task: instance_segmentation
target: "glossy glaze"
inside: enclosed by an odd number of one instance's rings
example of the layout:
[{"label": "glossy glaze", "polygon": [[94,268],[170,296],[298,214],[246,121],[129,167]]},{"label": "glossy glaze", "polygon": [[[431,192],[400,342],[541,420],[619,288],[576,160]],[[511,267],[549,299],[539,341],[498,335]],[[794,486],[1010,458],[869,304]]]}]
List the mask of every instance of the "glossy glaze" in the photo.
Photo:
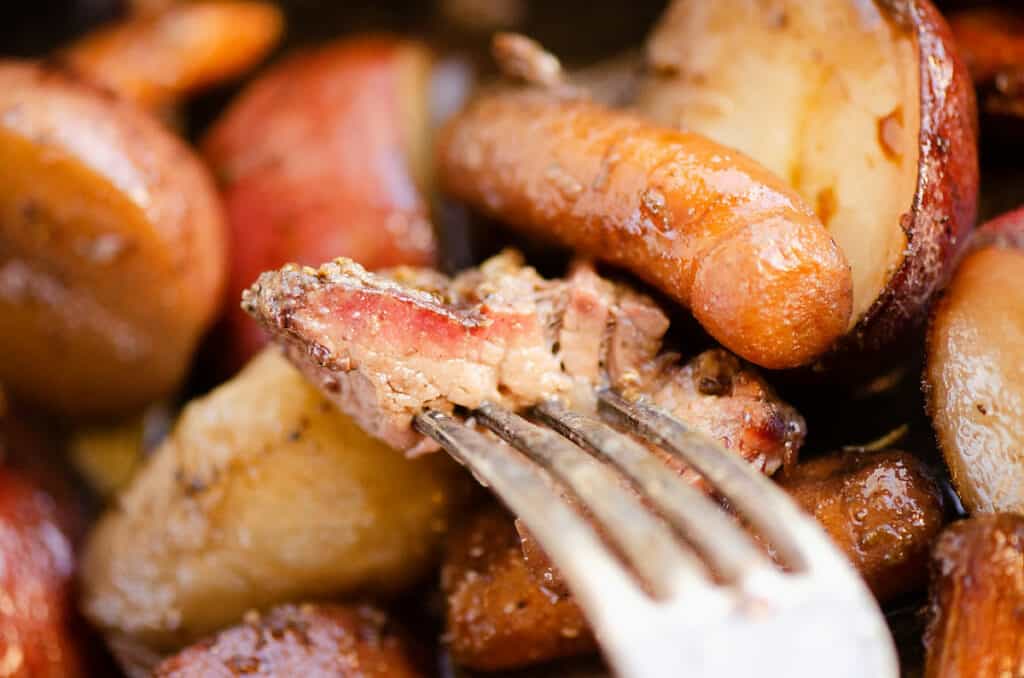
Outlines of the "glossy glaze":
[{"label": "glossy glaze", "polygon": [[580,100],[568,100],[546,92],[505,92],[480,98],[442,132],[439,148],[440,181],[449,193],[533,235],[552,239],[626,268],[692,310],[697,319],[723,345],[752,362],[772,368],[791,367],[807,363],[828,349],[842,334],[850,317],[852,296],[849,265],[815,215],[792,190],[752,160],[696,134],[658,127],[637,117]]}]

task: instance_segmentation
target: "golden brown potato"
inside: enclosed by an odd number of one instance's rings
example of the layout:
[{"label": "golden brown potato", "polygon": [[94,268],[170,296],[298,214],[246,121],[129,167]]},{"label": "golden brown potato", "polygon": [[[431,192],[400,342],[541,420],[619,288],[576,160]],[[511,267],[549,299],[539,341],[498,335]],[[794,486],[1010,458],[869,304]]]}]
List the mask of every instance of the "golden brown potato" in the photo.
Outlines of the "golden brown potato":
[{"label": "golden brown potato", "polygon": [[277,606],[263,615],[255,612],[246,615],[243,623],[187,648],[159,665],[153,674],[154,678],[202,678],[240,675],[269,678],[296,676],[351,678],[413,678],[427,675],[418,668],[405,640],[390,624],[386,613],[368,606],[308,605]]},{"label": "golden brown potato", "polygon": [[926,566],[929,550],[944,522],[942,495],[937,485],[921,462],[910,454],[896,451],[885,451],[876,453],[842,452],[805,462],[783,470],[778,479],[783,488],[822,525],[838,547],[845,553],[879,599],[884,602],[902,594],[922,589],[926,583]]},{"label": "golden brown potato", "polygon": [[1021,676],[1024,671],[1024,594],[1024,518],[1018,515],[1001,514],[973,518],[956,523],[944,531],[936,544],[933,555],[930,617],[925,636],[927,652],[925,677],[930,678],[1007,678]]},{"label": "golden brown potato", "polygon": [[78,72],[151,110],[160,111],[177,100],[200,89],[237,76],[253,66],[275,45],[282,31],[283,20],[280,10],[271,4],[254,0],[206,0],[164,7],[160,12],[141,12],[115,24],[88,34],[58,56]]},{"label": "golden brown potato", "polygon": [[446,596],[447,638],[453,658],[461,665],[487,671],[520,667],[552,659],[586,653],[596,649],[595,641],[582,613],[572,598],[547,589],[534,579],[526,565],[512,518],[501,507],[491,506],[479,512],[453,533],[449,541],[442,570],[442,589]]},{"label": "golden brown potato", "polygon": [[661,19],[647,45],[651,76],[636,105],[659,122],[701,133],[753,157],[788,182],[813,207],[846,256],[853,271],[853,310],[846,338],[824,366],[851,369],[850,355],[878,360],[882,348],[902,341],[924,320],[934,294],[946,283],[976,217],[978,177],[974,89],[944,20],[928,0],[831,0],[826,2],[729,0],[675,0]]},{"label": "golden brown potato", "polygon": [[289,57],[250,84],[211,129],[203,143],[204,154],[220,180],[232,235],[231,262],[228,292],[232,302],[225,321],[225,359],[239,367],[267,342],[262,330],[238,306],[241,294],[262,272],[292,262],[313,266],[344,255],[371,269],[401,265],[431,265],[438,249],[428,211],[431,54],[423,43],[388,36],[362,37],[343,40]]},{"label": "golden brown potato", "polygon": [[928,340],[925,386],[934,427],[957,491],[969,512],[1024,511],[1024,211],[1015,211],[991,222],[975,233],[976,248],[963,259],[943,297],[934,309]]},{"label": "golden brown potato", "polygon": [[79,628],[75,623],[72,578],[74,570],[74,557],[71,544],[62,529],[58,507],[54,500],[26,478],[6,468],[0,468],[0,674],[16,678],[74,678],[87,675]]},{"label": "golden brown potato", "polygon": [[102,628],[135,637],[157,649],[171,649],[240,619],[244,611],[304,597],[365,595],[398,592],[427,572],[435,560],[449,520],[465,499],[472,481],[447,456],[437,454],[412,461],[368,437],[329,403],[277,352],[270,348],[231,381],[187,406],[174,430],[91,534],[83,559],[83,608],[88,617]]},{"label": "golden brown potato", "polygon": [[184,375],[197,341],[219,308],[225,269],[225,226],[210,175],[189,149],[149,116],[62,73],[19,62],[4,61],[0,63],[0,356],[0,380],[19,396],[68,415],[112,415],[134,410],[174,390]]}]

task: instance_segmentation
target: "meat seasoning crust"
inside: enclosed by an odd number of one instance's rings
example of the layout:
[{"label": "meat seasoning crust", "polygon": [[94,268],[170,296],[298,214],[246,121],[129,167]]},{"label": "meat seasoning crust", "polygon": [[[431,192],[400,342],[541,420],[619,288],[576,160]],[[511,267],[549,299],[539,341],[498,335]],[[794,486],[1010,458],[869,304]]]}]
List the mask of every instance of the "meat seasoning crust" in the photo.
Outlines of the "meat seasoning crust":
[{"label": "meat seasoning crust", "polygon": [[816,215],[791,188],[751,159],[699,135],[660,127],[630,114],[613,111],[587,101],[560,98],[549,92],[510,91],[481,98],[453,120],[442,134],[438,148],[440,179],[446,192],[534,236],[547,237],[627,269],[690,309],[699,321],[724,347],[765,368],[788,368],[807,364],[830,348],[847,329],[852,307],[852,277],[847,261]]},{"label": "meat seasoning crust", "polygon": [[370,274],[352,261],[340,259],[317,270],[292,266],[266,273],[245,294],[243,304],[286,349],[297,366],[368,433],[399,449],[411,449],[423,440],[411,427],[413,417],[428,407],[450,412],[455,406],[474,408],[491,401],[513,409],[528,407],[547,397],[563,397],[582,410],[594,408],[593,389],[603,383],[641,393],[770,474],[794,459],[805,434],[804,421],[794,409],[779,399],[761,377],[725,351],[710,351],[683,365],[676,354],[660,352],[669,319],[650,298],[600,277],[587,264],[577,264],[566,279],[543,279],[514,252],[507,252],[451,279],[430,270],[405,268],[382,274]]}]

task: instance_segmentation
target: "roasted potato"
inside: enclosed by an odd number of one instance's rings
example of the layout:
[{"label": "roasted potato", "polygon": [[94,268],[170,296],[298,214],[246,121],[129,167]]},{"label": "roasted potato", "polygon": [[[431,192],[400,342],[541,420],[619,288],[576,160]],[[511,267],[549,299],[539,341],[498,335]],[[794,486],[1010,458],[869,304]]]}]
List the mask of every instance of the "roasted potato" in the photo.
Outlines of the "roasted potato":
[{"label": "roasted potato", "polygon": [[926,584],[926,564],[931,545],[944,523],[944,510],[941,491],[921,462],[910,454],[896,451],[873,452],[840,452],[805,462],[783,470],[777,480],[788,493],[823,526],[835,543],[847,556],[878,598],[884,602],[903,594],[923,589]]},{"label": "roasted potato", "polygon": [[974,89],[944,20],[928,0],[851,0],[756,2],[749,0],[675,0],[661,19],[647,45],[651,75],[637,102],[638,108],[656,120],[707,135],[758,160],[789,183],[811,204],[846,256],[853,272],[853,311],[844,341],[818,367],[857,370],[857,356],[874,363],[884,347],[907,341],[924,320],[933,296],[945,284],[977,216],[978,172]]},{"label": "roasted potato", "polygon": [[61,526],[60,508],[53,498],[25,477],[6,467],[0,467],[0,673],[15,678],[74,678],[88,675],[81,628],[76,622],[72,581],[75,565],[71,542]]},{"label": "roasted potato", "polygon": [[256,612],[248,613],[242,623],[189,647],[159,665],[153,674],[154,678],[177,678],[243,675],[270,678],[290,676],[325,676],[373,678],[413,678],[428,675],[417,666],[415,654],[406,641],[390,624],[386,613],[368,606],[308,605],[277,606],[263,615]]},{"label": "roasted potato", "polygon": [[187,406],[173,431],[98,524],[87,543],[82,566],[83,610],[101,628],[136,638],[154,648],[167,651],[239,620],[244,612],[303,597],[366,595],[396,593],[425,574],[435,562],[449,520],[468,496],[472,483],[457,465],[442,454],[410,460],[368,437],[329,403],[276,350],[268,349],[233,380]]},{"label": "roasted potato", "polygon": [[233,238],[229,294],[232,304],[225,323],[227,359],[239,366],[266,342],[261,329],[237,307],[242,293],[262,272],[292,262],[314,266],[338,256],[348,256],[370,269],[398,265],[429,265],[435,261],[436,244],[425,191],[429,184],[428,148],[431,54],[421,43],[387,37],[361,37],[301,53],[281,62],[245,89],[216,124],[203,143],[204,153],[220,180]]},{"label": "roasted potato", "polygon": [[279,39],[283,25],[282,13],[274,5],[256,0],[205,0],[168,6],[154,12],[141,12],[89,34],[60,53],[58,58],[90,79],[147,108],[159,112],[187,95],[210,85],[238,76],[263,58]]},{"label": "roasted potato", "polygon": [[61,72],[21,62],[0,61],[0,356],[0,380],[16,395],[63,414],[77,416],[115,415],[133,411],[174,390],[184,375],[200,335],[206,330],[220,306],[225,268],[225,225],[211,176],[189,149],[143,112]]},{"label": "roasted potato", "polygon": [[518,536],[511,517],[497,505],[483,509],[454,531],[449,540],[442,569],[442,589],[446,597],[447,639],[453,659],[461,665],[487,671],[514,668],[596,650],[595,640],[581,612],[571,597],[548,589],[545,583],[534,578],[524,560]]},{"label": "roasted potato", "polygon": [[949,22],[958,46],[979,91],[981,109],[986,113],[1011,116],[1017,118],[1024,117],[1024,15],[1018,8],[990,6],[969,8],[950,15]]},{"label": "roasted potato", "polygon": [[969,512],[1024,512],[1024,210],[1018,210],[990,222],[974,234],[974,249],[963,260],[945,294],[934,310],[927,345],[927,361],[924,383],[932,421],[958,493]]},{"label": "roasted potato", "polygon": [[924,639],[927,651],[925,677],[930,678],[1005,678],[1020,676],[1024,670],[1024,572],[1024,518],[1018,515],[1000,514],[972,518],[952,525],[943,532],[934,549],[931,571],[930,616]]}]

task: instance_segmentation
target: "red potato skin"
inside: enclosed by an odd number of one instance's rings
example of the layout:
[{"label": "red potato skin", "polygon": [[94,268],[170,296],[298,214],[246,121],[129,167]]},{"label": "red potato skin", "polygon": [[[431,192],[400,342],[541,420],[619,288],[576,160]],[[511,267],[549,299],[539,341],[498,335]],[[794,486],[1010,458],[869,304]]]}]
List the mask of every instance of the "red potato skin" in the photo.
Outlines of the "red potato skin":
[{"label": "red potato skin", "polygon": [[853,301],[849,264],[815,215],[793,190],[752,160],[696,134],[660,127],[630,114],[613,111],[583,100],[562,98],[550,92],[525,90],[499,93],[480,98],[444,129],[438,145],[441,187],[455,197],[533,235],[549,238],[626,268],[691,310],[701,324],[726,347],[755,364],[770,368],[789,368],[807,364],[830,348],[846,329]]},{"label": "red potato skin", "polygon": [[238,367],[267,342],[262,330],[237,306],[242,292],[262,272],[290,262],[313,265],[344,255],[371,269],[403,265],[430,265],[435,262],[437,247],[424,192],[427,182],[423,152],[427,133],[427,84],[430,60],[427,50],[417,43],[389,37],[367,37],[348,40],[294,56],[273,68],[247,88],[217,123],[203,143],[204,154],[220,180],[231,232],[232,258],[228,289],[230,308],[224,323],[230,361]]},{"label": "red potato skin", "polygon": [[84,656],[78,642],[80,630],[74,622],[74,599],[72,589],[74,562],[71,544],[60,528],[60,520],[54,500],[23,477],[5,468],[0,470],[0,597],[0,664],[4,675],[19,678],[74,678],[87,675]]},{"label": "red potato skin", "polygon": [[957,12],[949,16],[949,23],[963,58],[976,84],[981,85],[989,84],[1001,74],[1012,75],[1024,67],[1024,17],[1006,8],[978,7]]},{"label": "red potato skin", "polygon": [[[979,173],[977,148],[978,124],[976,100],[971,78],[955,44],[951,30],[940,12],[927,0],[877,0],[889,13],[893,20],[915,32],[921,56],[919,60],[921,87],[920,153],[916,191],[911,204],[901,223],[908,240],[902,264],[891,278],[886,288],[855,327],[822,363],[826,370],[843,370],[843,366],[884,360],[881,351],[914,334],[911,330],[922,326],[936,293],[945,286],[963,253],[977,216]],[[851,362],[851,355],[861,355],[861,360]]]}]

